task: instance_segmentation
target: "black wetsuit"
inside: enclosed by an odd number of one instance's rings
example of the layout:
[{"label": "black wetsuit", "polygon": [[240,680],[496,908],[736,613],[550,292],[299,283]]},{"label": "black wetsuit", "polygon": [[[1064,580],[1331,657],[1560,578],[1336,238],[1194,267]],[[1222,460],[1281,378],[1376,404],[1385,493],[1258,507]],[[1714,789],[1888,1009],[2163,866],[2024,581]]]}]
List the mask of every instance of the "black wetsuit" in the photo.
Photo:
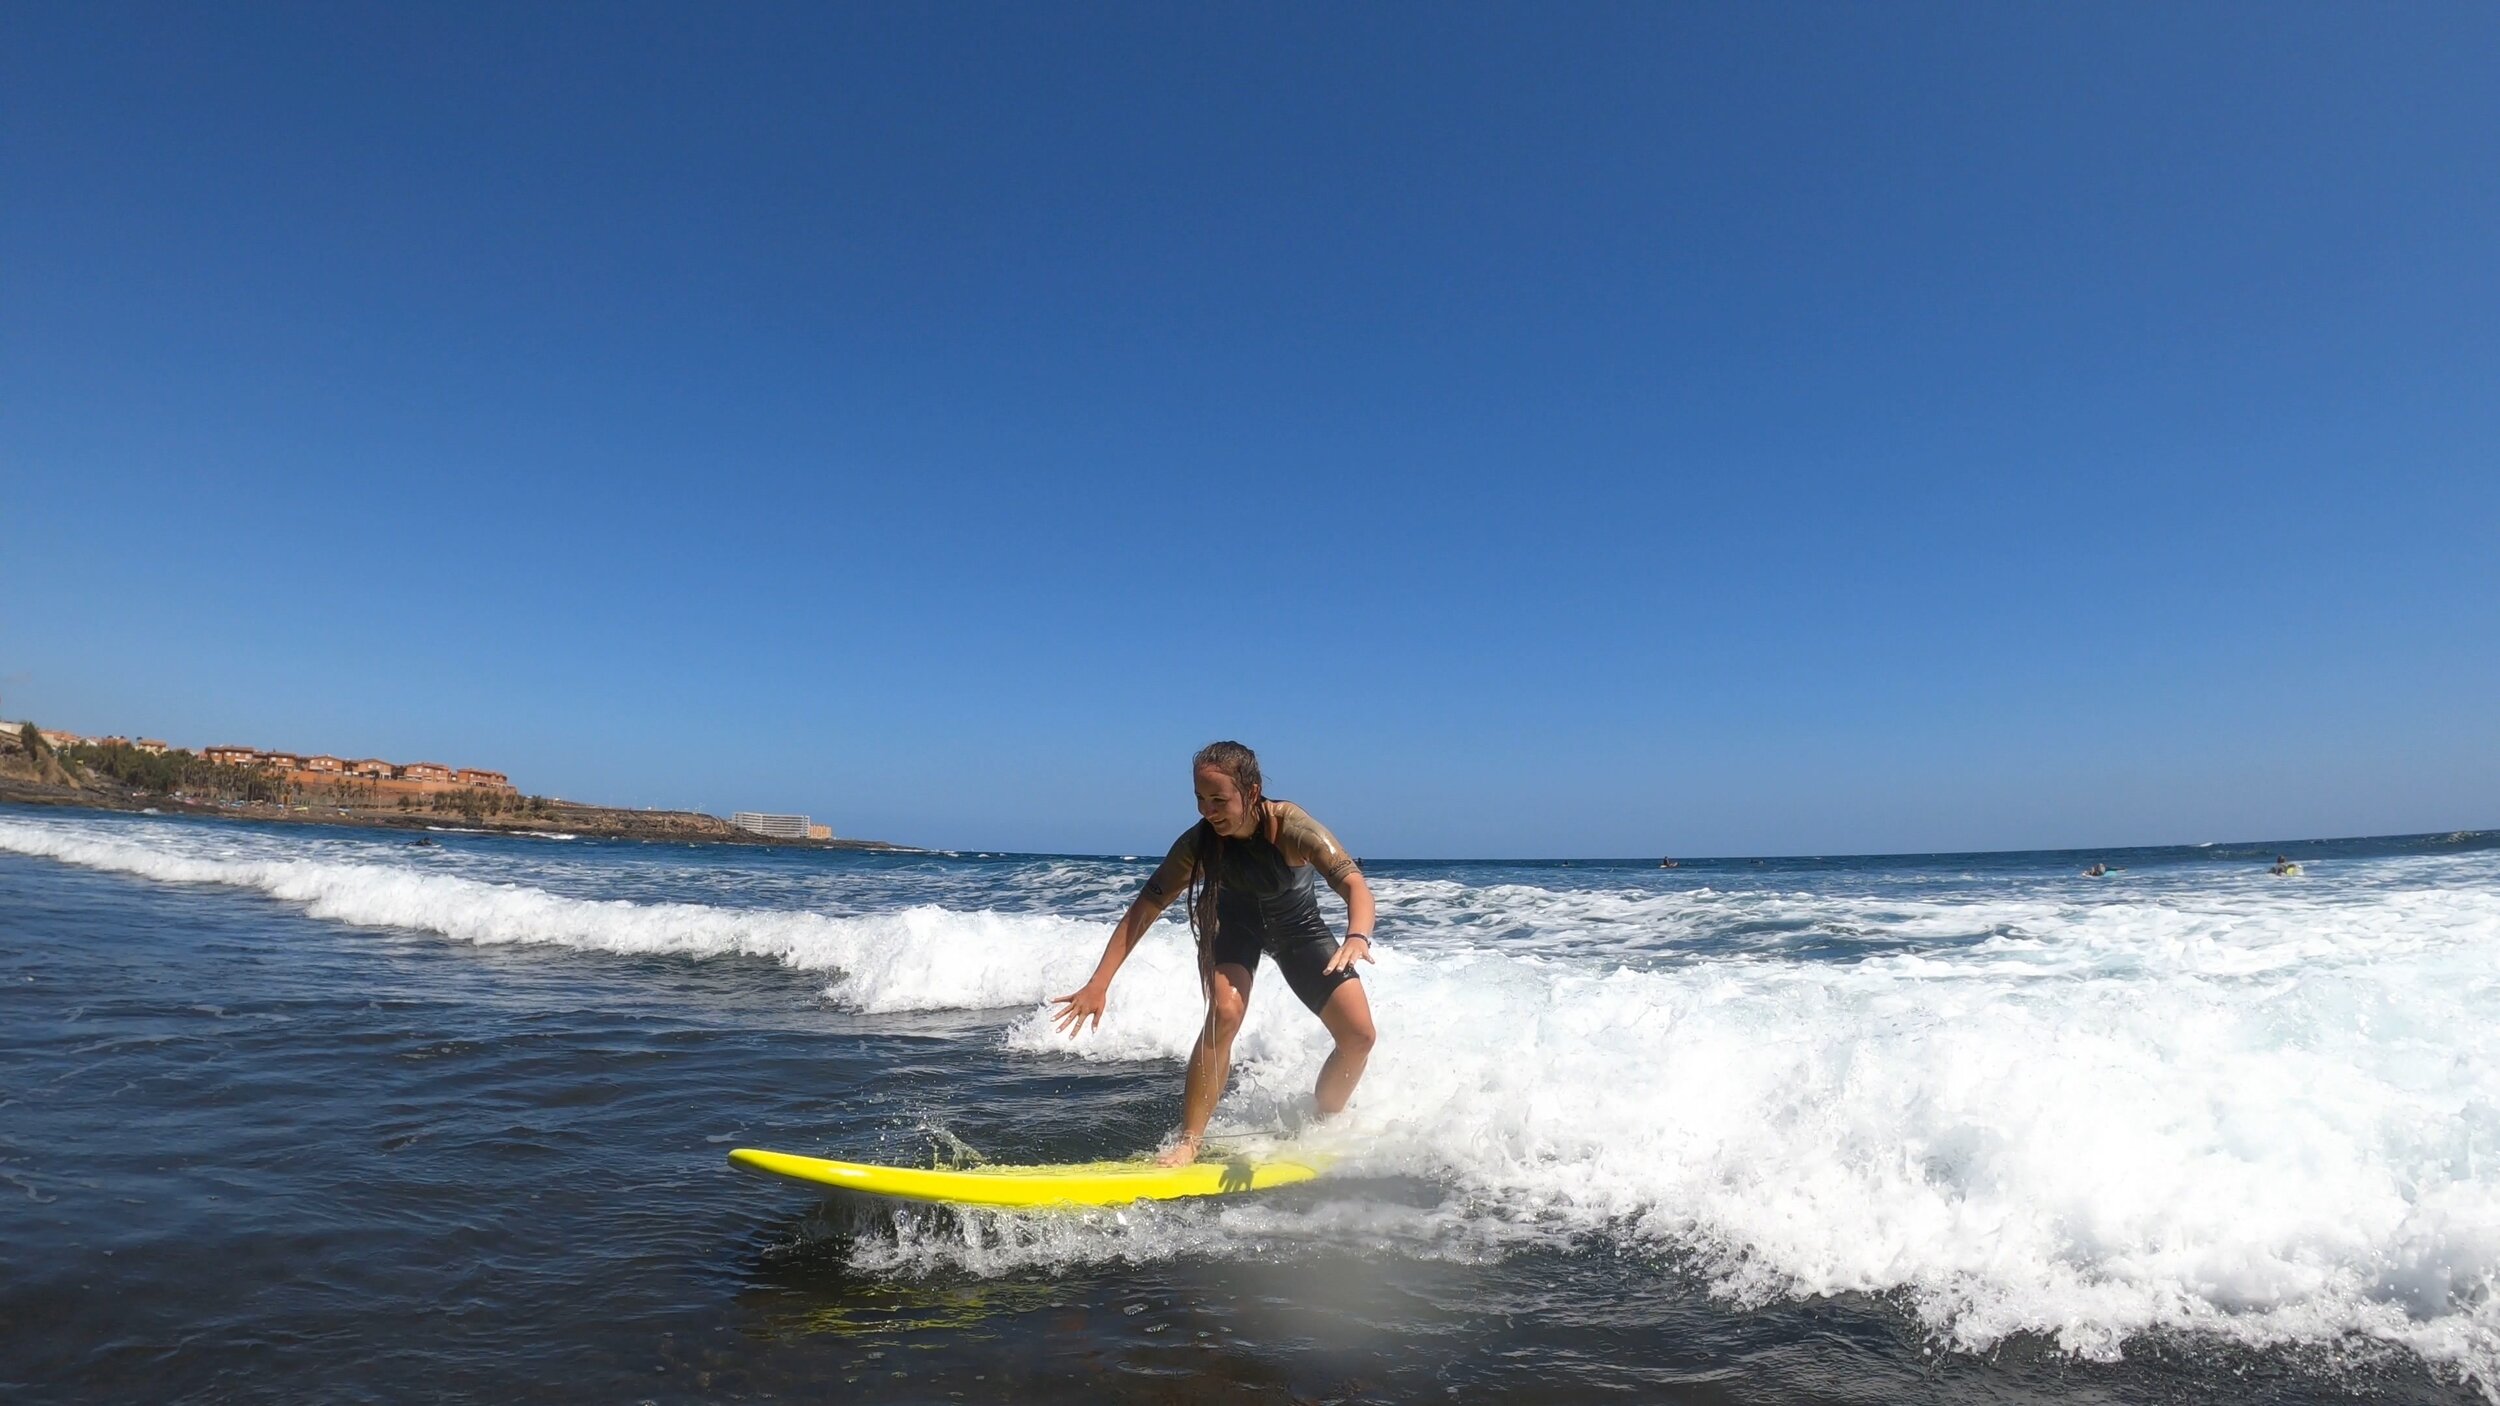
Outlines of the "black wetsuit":
[{"label": "black wetsuit", "polygon": [[[1343,982],[1359,979],[1350,966],[1330,974],[1325,968],[1340,944],[1319,911],[1314,864],[1331,865],[1330,873],[1342,874],[1356,867],[1325,829],[1288,802],[1269,801],[1274,814],[1248,839],[1225,838],[1203,821],[1181,837],[1148,887],[1149,895],[1167,903],[1194,869],[1213,892],[1212,912],[1200,914],[1201,932],[1211,917],[1210,965],[1234,964],[1254,973],[1261,951],[1270,955],[1299,999],[1316,1014]],[[1279,839],[1308,855],[1311,862],[1297,864]]]}]

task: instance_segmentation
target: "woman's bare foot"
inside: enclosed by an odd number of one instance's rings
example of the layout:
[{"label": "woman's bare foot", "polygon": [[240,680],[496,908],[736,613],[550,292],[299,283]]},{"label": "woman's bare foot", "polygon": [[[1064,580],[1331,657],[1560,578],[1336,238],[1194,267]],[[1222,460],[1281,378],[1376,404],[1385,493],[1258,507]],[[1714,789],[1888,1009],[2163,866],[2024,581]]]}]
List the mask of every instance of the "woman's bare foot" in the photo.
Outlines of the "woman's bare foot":
[{"label": "woman's bare foot", "polygon": [[1200,1148],[1199,1140],[1194,1138],[1184,1138],[1156,1157],[1156,1166],[1168,1168],[1187,1165],[1197,1160]]}]

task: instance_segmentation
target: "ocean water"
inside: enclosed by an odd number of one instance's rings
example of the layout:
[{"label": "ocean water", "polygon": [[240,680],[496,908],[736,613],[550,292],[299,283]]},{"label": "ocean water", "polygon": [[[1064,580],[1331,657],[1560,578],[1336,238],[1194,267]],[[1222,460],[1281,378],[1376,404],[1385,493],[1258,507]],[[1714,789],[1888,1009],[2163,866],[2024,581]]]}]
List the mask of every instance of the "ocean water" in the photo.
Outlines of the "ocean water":
[{"label": "ocean water", "polygon": [[[1186,927],[1161,925],[1122,971],[1102,1030],[1071,1041],[1050,1029],[1044,1001],[1081,983],[1152,859],[859,855],[442,834],[426,849],[396,833],[7,809],[0,834],[0,1391],[13,1401],[2029,1401],[2498,1401],[2500,1364],[2500,834],[2112,852],[1828,860],[1372,865],[1384,946],[1368,980],[1383,1039],[1350,1113],[1305,1135],[1340,1159],[1321,1182],[1250,1197],[1099,1212],[957,1213],[830,1199],[728,1169],[732,1145],[887,1159],[1073,1160],[1147,1151],[1171,1128],[1199,1002]],[[1217,1133],[1256,1142],[1295,1122],[1327,1043],[1271,970],[1258,982]],[[2278,848],[2305,865],[2298,879],[2264,872]]]}]

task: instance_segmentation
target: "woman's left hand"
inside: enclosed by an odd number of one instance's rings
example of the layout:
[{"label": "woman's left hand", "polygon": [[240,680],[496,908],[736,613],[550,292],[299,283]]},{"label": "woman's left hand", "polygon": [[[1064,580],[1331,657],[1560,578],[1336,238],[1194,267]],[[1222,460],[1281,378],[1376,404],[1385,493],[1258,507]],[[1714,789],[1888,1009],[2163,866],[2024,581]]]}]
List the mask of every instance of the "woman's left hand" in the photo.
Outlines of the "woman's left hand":
[{"label": "woman's left hand", "polygon": [[1350,937],[1339,946],[1324,968],[1324,974],[1332,974],[1349,969],[1355,961],[1373,962],[1370,937]]}]

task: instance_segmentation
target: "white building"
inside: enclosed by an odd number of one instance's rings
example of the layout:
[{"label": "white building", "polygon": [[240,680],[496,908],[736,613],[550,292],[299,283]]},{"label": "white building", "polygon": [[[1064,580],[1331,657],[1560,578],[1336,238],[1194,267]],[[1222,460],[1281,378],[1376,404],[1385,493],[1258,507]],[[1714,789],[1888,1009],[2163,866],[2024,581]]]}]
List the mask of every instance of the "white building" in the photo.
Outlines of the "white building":
[{"label": "white building", "polygon": [[732,815],[731,822],[736,827],[769,837],[793,839],[805,839],[810,837],[810,818],[804,815],[795,815],[740,812]]}]

